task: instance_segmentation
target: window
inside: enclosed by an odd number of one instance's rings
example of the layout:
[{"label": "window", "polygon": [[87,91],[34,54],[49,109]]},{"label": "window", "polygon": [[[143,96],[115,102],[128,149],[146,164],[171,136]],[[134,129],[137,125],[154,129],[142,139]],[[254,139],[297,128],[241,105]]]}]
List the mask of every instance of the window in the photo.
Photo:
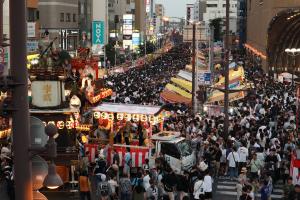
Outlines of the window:
[{"label": "window", "polygon": [[35,11],[36,13],[35,9],[29,8],[27,11],[27,18],[28,22],[34,22],[35,20]]},{"label": "window", "polygon": [[64,22],[64,13],[60,13],[60,22]]},{"label": "window", "polygon": [[76,14],[73,14],[73,22],[76,22],[77,21]]},{"label": "window", "polygon": [[70,13],[67,13],[66,16],[66,22],[70,22],[71,20],[71,18]]},{"label": "window", "polygon": [[39,20],[39,11],[36,11],[36,19]]},{"label": "window", "polygon": [[192,154],[192,151],[190,143],[187,141],[184,140],[182,141],[177,144],[178,148],[181,153],[182,156],[188,156]]},{"label": "window", "polygon": [[227,7],[226,6],[226,4],[223,4],[223,8]]},{"label": "window", "polygon": [[168,155],[177,159],[180,159],[181,155],[180,157],[180,153],[178,149],[175,145],[176,144],[166,143],[162,143],[161,146],[161,152],[166,155]]},{"label": "window", "polygon": [[207,4],[207,7],[217,7],[217,4]]}]

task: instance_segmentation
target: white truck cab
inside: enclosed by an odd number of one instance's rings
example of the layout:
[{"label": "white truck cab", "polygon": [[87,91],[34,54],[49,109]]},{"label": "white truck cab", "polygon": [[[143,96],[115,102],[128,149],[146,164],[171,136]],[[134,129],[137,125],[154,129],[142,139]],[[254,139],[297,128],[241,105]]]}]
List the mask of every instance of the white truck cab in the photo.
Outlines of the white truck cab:
[{"label": "white truck cab", "polygon": [[191,146],[190,142],[185,139],[186,138],[180,137],[180,132],[164,131],[159,133],[152,136],[151,139],[154,145],[153,149],[151,149],[150,157],[149,161],[151,162],[149,164],[153,166],[155,162],[155,155],[157,155],[162,154],[167,162],[168,162],[174,171],[179,174],[186,170],[190,170],[196,163],[196,159],[195,152],[193,152]]}]

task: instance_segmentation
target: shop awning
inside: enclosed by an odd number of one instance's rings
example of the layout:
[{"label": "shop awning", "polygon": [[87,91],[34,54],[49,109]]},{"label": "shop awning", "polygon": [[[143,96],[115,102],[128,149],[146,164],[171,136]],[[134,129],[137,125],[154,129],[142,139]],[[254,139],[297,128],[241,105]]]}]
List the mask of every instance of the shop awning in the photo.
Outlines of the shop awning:
[{"label": "shop awning", "polygon": [[171,103],[183,103],[187,105],[190,105],[191,103],[191,99],[189,98],[184,97],[172,91],[166,90],[164,90],[160,95],[161,98],[165,101]]},{"label": "shop awning", "polygon": [[134,104],[125,104],[107,103],[103,103],[98,106],[93,108],[92,111],[97,112],[119,113],[137,114],[152,115],[156,114],[159,111],[161,107],[157,106],[149,106]]},{"label": "shop awning", "polygon": [[192,80],[192,73],[182,70],[180,70],[178,74],[179,77],[189,81],[191,82]]},{"label": "shop awning", "polygon": [[190,93],[192,90],[192,82],[184,80],[185,79],[175,78],[171,78],[171,81],[177,85],[189,91]]},{"label": "shop awning", "polygon": [[172,91],[186,98],[190,98],[190,99],[192,98],[192,94],[185,91],[186,90],[180,89],[181,88],[175,86],[171,84],[167,84],[165,88],[168,90]]}]

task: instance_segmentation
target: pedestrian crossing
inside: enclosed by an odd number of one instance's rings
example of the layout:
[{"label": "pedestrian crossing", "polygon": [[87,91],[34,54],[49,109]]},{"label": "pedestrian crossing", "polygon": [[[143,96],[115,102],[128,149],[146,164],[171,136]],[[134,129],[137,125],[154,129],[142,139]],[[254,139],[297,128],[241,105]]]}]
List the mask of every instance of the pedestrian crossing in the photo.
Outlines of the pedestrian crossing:
[{"label": "pedestrian crossing", "polygon": [[[219,177],[217,182],[216,185],[215,196],[217,197],[221,197],[227,200],[236,200],[237,198],[237,190],[236,186],[237,182],[236,180],[231,180],[227,177]],[[272,200],[275,199],[283,199],[283,184],[279,182],[274,185],[273,194],[272,192],[271,198]],[[261,194],[260,196],[259,190],[256,195],[256,199],[260,199]],[[217,199],[219,198],[215,198],[213,199]]]}]

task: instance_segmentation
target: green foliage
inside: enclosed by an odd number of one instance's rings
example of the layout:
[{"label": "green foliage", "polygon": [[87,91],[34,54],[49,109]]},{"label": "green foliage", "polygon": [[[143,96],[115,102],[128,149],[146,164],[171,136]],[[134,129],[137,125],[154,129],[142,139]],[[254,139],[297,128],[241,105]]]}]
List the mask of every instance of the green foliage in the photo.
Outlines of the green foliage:
[{"label": "green foliage", "polygon": [[222,20],[221,18],[217,18],[210,21],[210,26],[214,27],[214,42],[221,41],[222,41],[222,35],[223,35],[221,31],[222,26],[221,22],[222,24]]},{"label": "green foliage", "polygon": [[[151,42],[147,41],[146,46],[146,51],[147,51],[146,53],[149,54],[155,52],[156,47],[154,46],[156,45]],[[138,52],[140,53],[140,56],[144,56],[145,55],[145,45],[139,45],[139,47],[137,51]]]}]

